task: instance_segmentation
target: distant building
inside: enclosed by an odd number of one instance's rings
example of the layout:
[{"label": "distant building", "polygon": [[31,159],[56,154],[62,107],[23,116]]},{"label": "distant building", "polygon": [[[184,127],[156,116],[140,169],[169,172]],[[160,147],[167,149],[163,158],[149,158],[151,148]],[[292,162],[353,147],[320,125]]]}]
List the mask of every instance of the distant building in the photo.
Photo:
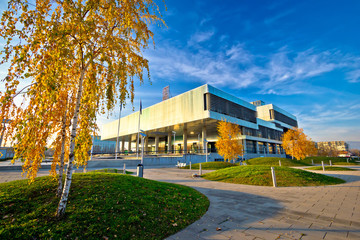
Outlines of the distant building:
[{"label": "distant building", "polygon": [[92,136],[93,140],[93,152],[94,154],[99,153],[114,153],[115,151],[116,141],[103,141],[101,140],[101,136]]},{"label": "distant building", "polygon": [[[185,153],[203,153],[207,142],[207,149],[211,152],[216,152],[215,144],[218,138],[217,127],[219,121],[224,120],[239,125],[240,129],[240,139],[242,140],[245,152],[244,158],[264,156],[285,157],[285,153],[281,146],[281,135],[288,130],[298,126],[296,117],[284,110],[272,104],[266,104],[260,100],[250,103],[207,84],[174,97],[165,100],[142,110],[140,128],[146,135],[144,143],[144,151],[155,154],[176,152]],[[137,144],[137,139],[139,112],[136,112],[120,119],[121,125],[119,137],[120,152],[125,152],[125,142],[128,150],[137,151],[141,148]],[[103,140],[116,141],[118,121],[116,120],[103,126],[101,135]]]},{"label": "distant building", "polygon": [[349,145],[344,141],[329,141],[325,142],[317,142],[317,148],[320,149],[328,150],[335,149],[338,151],[349,151]]}]

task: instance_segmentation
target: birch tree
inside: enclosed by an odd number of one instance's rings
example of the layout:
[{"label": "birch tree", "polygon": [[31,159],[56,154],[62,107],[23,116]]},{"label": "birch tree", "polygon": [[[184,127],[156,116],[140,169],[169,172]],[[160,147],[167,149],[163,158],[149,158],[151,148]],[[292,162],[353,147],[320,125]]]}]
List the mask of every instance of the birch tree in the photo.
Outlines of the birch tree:
[{"label": "birch tree", "polygon": [[[2,52],[3,56],[2,63],[9,62],[10,66],[5,83],[6,90],[0,93],[1,112],[0,119],[14,119],[6,134],[6,138],[15,144],[15,159],[21,159],[25,162],[23,169],[31,180],[35,178],[41,162],[44,157],[44,150],[52,135],[57,136],[53,144],[56,158],[52,170],[63,161],[67,161],[66,176],[57,211],[59,217],[64,215],[71,184],[73,166],[85,165],[89,157],[88,151],[91,147],[91,132],[96,126],[96,114],[113,109],[118,98],[123,104],[126,98],[134,99],[135,79],[142,83],[144,72],[149,73],[148,62],[140,52],[146,47],[154,35],[148,26],[153,23],[163,24],[158,7],[152,0],[90,0],[86,1],[64,0],[34,0],[32,4],[25,0],[9,0],[7,10],[3,12],[0,32],[0,36],[5,39],[6,43]],[[25,96],[26,101],[21,107],[14,105],[13,96],[17,93],[19,83],[25,81],[33,82]],[[66,152],[66,157],[61,155]]]},{"label": "birch tree", "polygon": [[227,120],[223,120],[219,122],[217,128],[219,137],[215,145],[218,151],[219,155],[223,156],[225,161],[230,161],[236,159],[239,155],[243,155],[243,146],[240,139],[239,140],[240,131],[239,126],[226,121]]}]

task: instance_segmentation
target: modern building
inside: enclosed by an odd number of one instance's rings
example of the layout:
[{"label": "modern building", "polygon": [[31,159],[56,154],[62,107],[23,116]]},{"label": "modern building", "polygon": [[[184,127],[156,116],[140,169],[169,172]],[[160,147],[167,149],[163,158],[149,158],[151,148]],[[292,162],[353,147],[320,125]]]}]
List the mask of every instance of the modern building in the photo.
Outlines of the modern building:
[{"label": "modern building", "polygon": [[[215,143],[218,137],[217,130],[218,121],[224,120],[239,125],[241,130],[240,137],[243,143],[245,152],[244,158],[250,158],[260,156],[273,156],[284,157],[285,154],[281,146],[281,137],[284,132],[293,127],[297,127],[297,120],[295,116],[272,104],[266,104],[260,101],[250,103],[207,84],[158,103],[142,110],[140,117],[140,129],[147,135],[144,139],[144,149],[148,154],[171,153],[204,153],[206,141],[208,152],[216,152]],[[127,150],[138,151],[137,139],[139,112],[136,112],[120,119],[119,147],[121,152]],[[103,140],[116,141],[118,119],[103,126],[101,135]]]},{"label": "modern building", "polygon": [[344,141],[329,141],[325,142],[317,142],[317,148],[320,149],[329,150],[334,149],[338,151],[349,151],[349,145]]},{"label": "modern building", "polygon": [[116,141],[103,141],[100,136],[92,136],[93,142],[93,148],[92,150],[94,154],[105,153],[114,153],[115,151]]}]

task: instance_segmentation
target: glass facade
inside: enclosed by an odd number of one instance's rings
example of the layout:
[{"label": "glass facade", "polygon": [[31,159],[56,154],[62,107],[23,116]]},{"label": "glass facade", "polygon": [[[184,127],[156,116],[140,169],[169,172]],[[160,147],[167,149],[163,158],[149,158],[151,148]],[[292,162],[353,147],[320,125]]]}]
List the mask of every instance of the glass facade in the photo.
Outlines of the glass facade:
[{"label": "glass facade", "polygon": [[259,152],[261,154],[267,153],[266,152],[266,145],[262,142],[258,142]]},{"label": "glass facade", "polygon": [[209,93],[204,94],[204,110],[208,110],[220,113],[229,116],[244,120],[249,122],[256,123],[257,123],[256,118],[256,111],[253,110],[245,107],[238,104],[217,96]]},{"label": "glass facade", "polygon": [[256,141],[248,140],[246,140],[246,153],[256,153]]},{"label": "glass facade", "polygon": [[277,111],[273,109],[272,109],[268,111],[270,111],[270,118],[287,124],[291,126],[297,127],[297,121]]},{"label": "glass facade", "polygon": [[241,127],[241,132],[244,136],[245,135],[264,138],[276,140],[280,141],[283,133],[280,131],[269,128],[263,126],[259,126],[259,130],[249,128],[245,127]]}]

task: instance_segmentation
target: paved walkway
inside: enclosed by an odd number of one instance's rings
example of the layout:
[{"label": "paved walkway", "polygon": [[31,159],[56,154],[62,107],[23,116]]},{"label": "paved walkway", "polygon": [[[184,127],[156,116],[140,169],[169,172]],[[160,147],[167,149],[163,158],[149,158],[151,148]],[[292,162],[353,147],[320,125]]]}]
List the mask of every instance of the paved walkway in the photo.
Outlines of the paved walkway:
[{"label": "paved walkway", "polygon": [[[202,218],[183,230],[168,238],[169,240],[180,239],[360,239],[360,171],[346,172],[331,172],[331,175],[342,178],[348,182],[344,184],[333,186],[305,187],[282,187],[278,188],[233,184],[210,181],[191,177],[196,171],[173,169],[147,169],[144,174],[146,178],[191,186],[206,195],[210,201],[210,206],[208,211]],[[221,228],[220,232],[215,230]]]},{"label": "paved walkway", "polygon": [[[348,182],[340,185],[313,187],[282,187],[278,188],[233,184],[210,181],[199,178],[192,178],[192,174],[198,171],[182,170],[174,168],[145,168],[144,177],[151,179],[181,184],[195,188],[207,196],[210,201],[210,206],[208,211],[202,218],[178,233],[168,238],[169,240],[180,239],[311,239],[360,239],[360,171],[346,172],[326,172],[333,176],[342,178]],[[0,171],[0,182],[4,182],[21,179],[21,171],[15,170],[11,171]],[[48,175],[48,170],[43,169],[39,171],[39,176]],[[215,230],[221,228],[220,232]]]}]

